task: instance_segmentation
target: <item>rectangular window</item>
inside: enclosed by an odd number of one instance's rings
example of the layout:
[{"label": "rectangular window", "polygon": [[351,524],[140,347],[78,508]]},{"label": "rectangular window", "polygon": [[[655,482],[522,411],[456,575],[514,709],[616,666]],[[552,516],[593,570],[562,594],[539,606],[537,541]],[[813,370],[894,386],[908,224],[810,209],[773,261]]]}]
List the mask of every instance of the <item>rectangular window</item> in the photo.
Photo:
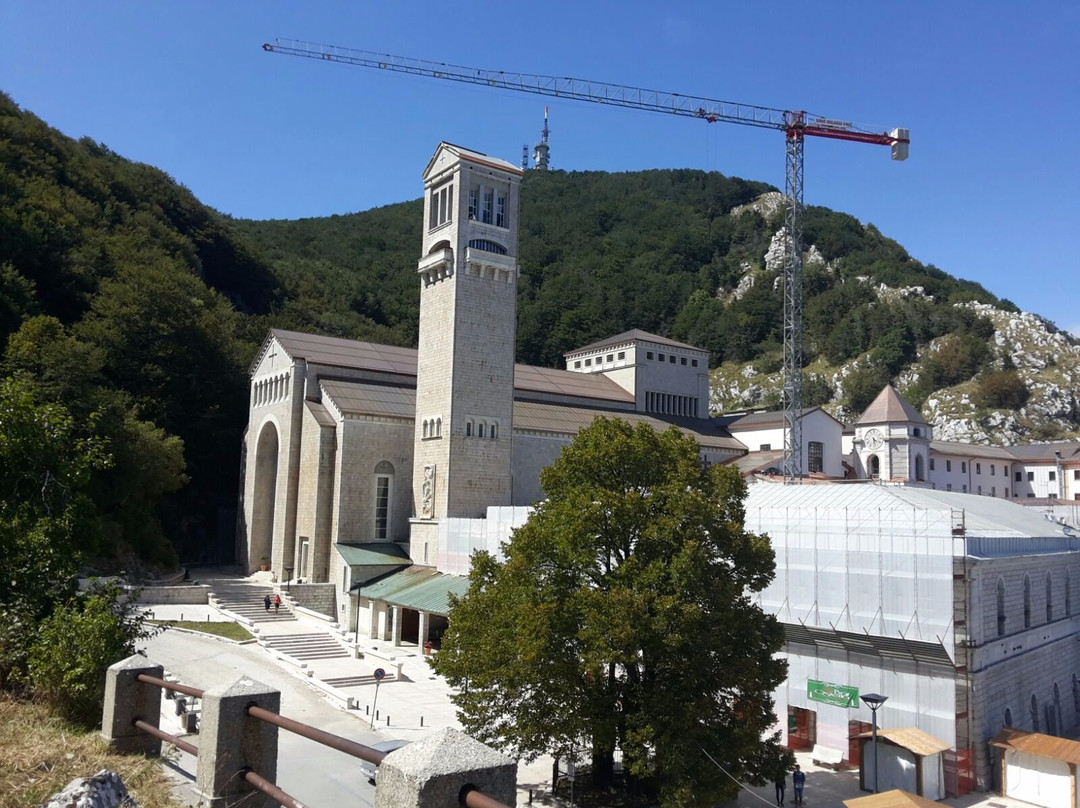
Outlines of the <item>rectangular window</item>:
[{"label": "rectangular window", "polygon": [[1015,481],[1019,482],[1022,481],[1022,472],[1019,471],[1015,473]]},{"label": "rectangular window", "polygon": [[951,472],[951,460],[946,460],[946,470],[947,472]]},{"label": "rectangular window", "polygon": [[497,195],[496,206],[496,218],[495,223],[497,226],[505,228],[509,226],[507,221],[506,210],[506,195],[501,193]]},{"label": "rectangular window", "polygon": [[1028,471],[1027,474],[1027,481],[1029,482],[1033,482],[1034,480],[1034,476],[1035,476],[1033,471]]},{"label": "rectangular window", "polygon": [[771,449],[771,444],[765,443],[767,444],[760,444],[759,447],[759,451],[770,451]]},{"label": "rectangular window", "polygon": [[982,495],[982,487],[980,484],[977,488],[977,493],[978,495]]},{"label": "rectangular window", "polygon": [[1076,480],[1080,480],[1080,469],[1078,469],[1073,471],[1073,479]]},{"label": "rectangular window", "polygon": [[453,196],[453,185],[445,185],[441,188],[433,190],[430,202],[429,229],[433,229],[449,222],[452,218]]},{"label": "rectangular window", "polygon": [[664,362],[666,358],[664,353],[658,353],[658,361],[663,362]]},{"label": "rectangular window", "polygon": [[698,360],[696,359],[691,359],[692,367],[698,367]]},{"label": "rectangular window", "polygon": [[992,486],[991,491],[991,496],[996,497],[996,486]]},{"label": "rectangular window", "polygon": [[990,475],[992,476],[996,476],[996,468],[995,464],[991,464],[990,467]]},{"label": "rectangular window", "polygon": [[592,358],[588,358],[584,360],[584,363],[586,367],[590,367],[592,363]]},{"label": "rectangular window", "polygon": [[654,358],[654,353],[650,351],[646,353],[646,355],[648,360],[653,360]]},{"label": "rectangular window", "polygon": [[468,213],[468,217],[471,221],[477,219],[479,214],[479,186],[474,186],[469,191]]},{"label": "rectangular window", "polygon": [[962,490],[963,494],[968,492],[968,487],[966,483],[965,482],[962,486]]},{"label": "rectangular window", "polygon": [[621,361],[625,360],[625,353],[624,351],[620,351],[617,355],[617,359]]},{"label": "rectangular window", "polygon": [[676,363],[676,357],[672,354],[669,358],[669,362],[673,364]]},{"label": "rectangular window", "polygon": [[609,364],[610,363],[614,361],[614,355],[610,354],[606,356],[606,360]]},{"label": "rectangular window", "polygon": [[947,483],[946,486],[946,490],[948,491],[952,491],[952,485],[951,483]]},{"label": "rectangular window", "polygon": [[582,365],[580,360],[575,360],[574,365],[575,369],[579,369]]},{"label": "rectangular window", "polygon": [[823,472],[823,442],[811,441],[807,443],[808,449],[807,469],[809,473]]},{"label": "rectangular window", "polygon": [[681,360],[681,365],[685,367],[688,363],[688,361],[686,357],[682,357]]},{"label": "rectangular window", "polygon": [[1032,492],[1028,492],[1026,496],[1029,498],[1034,498],[1035,496],[1036,495]]},{"label": "rectangular window", "polygon": [[935,468],[935,460],[936,459],[932,458],[929,461],[929,470],[934,472]]},{"label": "rectangular window", "polygon": [[375,513],[375,540],[386,540],[388,535],[389,515],[390,477],[381,475],[376,478]]},{"label": "rectangular window", "polygon": [[494,191],[491,189],[485,189],[484,194],[483,208],[481,214],[481,221],[486,224],[493,224]]},{"label": "rectangular window", "polygon": [[967,470],[967,466],[966,461],[962,461],[961,464],[961,472],[966,474]]},{"label": "rectangular window", "polygon": [[981,463],[976,463],[976,472],[977,474],[981,474]]},{"label": "rectangular window", "polygon": [[1055,481],[1056,479],[1056,471],[1051,471],[1050,470],[1048,479],[1051,481]]}]

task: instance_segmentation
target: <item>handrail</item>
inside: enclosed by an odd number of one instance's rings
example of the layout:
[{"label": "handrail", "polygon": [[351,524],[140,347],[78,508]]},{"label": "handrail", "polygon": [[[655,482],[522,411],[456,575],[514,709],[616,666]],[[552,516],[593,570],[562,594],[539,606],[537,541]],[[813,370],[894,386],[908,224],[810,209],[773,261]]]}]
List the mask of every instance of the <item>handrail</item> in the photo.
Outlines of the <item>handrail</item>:
[{"label": "handrail", "polygon": [[[273,725],[351,756],[379,765],[388,753],[356,742],[343,737],[294,720],[251,703],[246,711],[251,717]],[[269,796],[287,808],[306,808],[303,804],[254,771],[246,768],[243,773],[244,780],[255,789]],[[505,804],[487,795],[470,785],[463,787],[459,795],[459,803],[467,808],[511,808]],[[198,748],[137,718],[133,723],[141,731],[168,742],[188,753],[197,756]],[[160,688],[185,694],[197,698],[203,698],[204,690],[172,682],[145,674],[138,674],[137,680]]]},{"label": "handrail", "polygon": [[373,748],[294,720],[256,705],[250,705],[247,709],[248,714],[255,718],[266,722],[344,753],[378,765],[388,753]]},{"label": "handrail", "polygon": [[194,756],[198,756],[198,748],[174,735],[168,733],[140,719],[133,720],[133,725],[142,731],[169,743],[185,752]]}]

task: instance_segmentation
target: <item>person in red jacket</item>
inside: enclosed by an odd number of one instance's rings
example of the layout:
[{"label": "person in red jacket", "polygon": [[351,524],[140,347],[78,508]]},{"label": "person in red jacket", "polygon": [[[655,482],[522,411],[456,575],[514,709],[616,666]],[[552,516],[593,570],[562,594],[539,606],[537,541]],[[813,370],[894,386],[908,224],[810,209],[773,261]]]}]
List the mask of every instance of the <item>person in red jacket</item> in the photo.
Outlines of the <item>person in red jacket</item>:
[{"label": "person in red jacket", "polygon": [[282,602],[279,594],[275,594],[273,603],[274,603],[275,614],[277,614],[279,610],[280,606]]}]

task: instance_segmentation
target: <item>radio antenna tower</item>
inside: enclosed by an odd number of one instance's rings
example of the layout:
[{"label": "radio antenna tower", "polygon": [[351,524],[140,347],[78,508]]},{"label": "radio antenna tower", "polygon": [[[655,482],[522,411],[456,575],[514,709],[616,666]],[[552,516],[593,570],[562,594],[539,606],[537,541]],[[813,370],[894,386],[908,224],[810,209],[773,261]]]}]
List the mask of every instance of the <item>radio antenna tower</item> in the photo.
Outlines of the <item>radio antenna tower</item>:
[{"label": "radio antenna tower", "polygon": [[549,144],[548,107],[545,106],[544,117],[544,122],[541,141],[534,147],[534,168],[542,170],[547,170],[549,166]]}]

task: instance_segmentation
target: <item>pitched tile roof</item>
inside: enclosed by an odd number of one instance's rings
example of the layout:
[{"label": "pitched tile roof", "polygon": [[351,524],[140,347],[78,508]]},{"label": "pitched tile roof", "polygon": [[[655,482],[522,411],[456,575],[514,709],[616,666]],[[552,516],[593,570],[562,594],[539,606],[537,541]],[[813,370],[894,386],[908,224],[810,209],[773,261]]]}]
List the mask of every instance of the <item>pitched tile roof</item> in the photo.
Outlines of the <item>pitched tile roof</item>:
[{"label": "pitched tile roof", "polygon": [[880,424],[902,422],[910,422],[922,424],[928,424],[924,417],[889,383],[869,406],[857,422],[858,425]]},{"label": "pitched tile roof", "polygon": [[843,800],[843,804],[848,808],[941,808],[942,804],[924,797],[899,789],[894,789],[884,792],[866,796]]},{"label": "pitched tile roof", "polygon": [[1076,741],[1018,729],[1006,727],[990,740],[991,745],[1005,749],[1010,749],[1034,755],[1058,760],[1073,764],[1080,764],[1080,742]]},{"label": "pitched tile roof", "polygon": [[[726,413],[713,419],[733,431],[752,429],[759,429],[783,427],[785,422],[783,410],[771,410],[762,412],[742,413]],[[833,416],[819,406],[810,408],[804,408],[801,412],[801,417],[805,418],[815,411],[820,410],[835,421],[842,424]]]},{"label": "pitched tile roof", "polygon": [[[886,739],[892,743],[923,757],[952,749],[951,745],[918,728],[910,727],[908,728],[886,729],[879,729],[877,733],[880,738]],[[872,731],[859,733],[858,737],[872,737]]]}]

